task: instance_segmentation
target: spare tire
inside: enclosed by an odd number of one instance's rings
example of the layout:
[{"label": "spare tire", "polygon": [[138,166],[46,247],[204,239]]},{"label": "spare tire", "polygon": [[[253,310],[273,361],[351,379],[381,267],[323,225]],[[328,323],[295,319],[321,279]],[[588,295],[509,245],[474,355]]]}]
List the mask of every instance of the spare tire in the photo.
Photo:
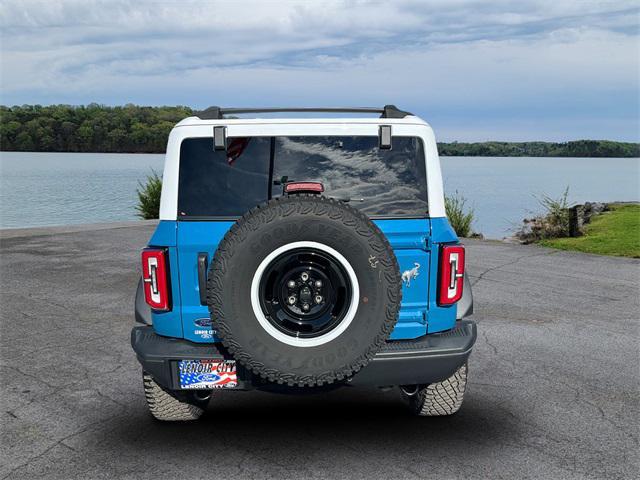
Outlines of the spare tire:
[{"label": "spare tire", "polygon": [[388,338],[396,323],[401,300],[401,282],[397,260],[385,236],[363,213],[338,201],[317,195],[297,194],[274,199],[248,212],[228,231],[216,252],[208,274],[207,299],[212,321],[223,344],[238,362],[267,381],[292,386],[319,386],[348,378],[367,364]]}]

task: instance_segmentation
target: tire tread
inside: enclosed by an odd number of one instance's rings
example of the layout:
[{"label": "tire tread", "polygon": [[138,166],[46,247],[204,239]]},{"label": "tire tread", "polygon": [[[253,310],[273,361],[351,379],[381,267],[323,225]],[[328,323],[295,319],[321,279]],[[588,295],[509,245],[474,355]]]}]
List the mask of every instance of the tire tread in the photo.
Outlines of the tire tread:
[{"label": "tire tread", "polygon": [[161,421],[187,421],[198,420],[205,410],[197,406],[180,400],[155,382],[149,374],[143,373],[143,381],[145,396],[149,410],[153,417]]},{"label": "tire tread", "polygon": [[416,415],[423,416],[447,416],[456,413],[461,407],[466,389],[468,370],[468,365],[465,363],[450,377],[442,381],[428,385],[420,390],[415,395],[409,396],[405,395],[409,400],[410,406]]},{"label": "tire tread", "polygon": [[[219,245],[209,271],[207,286],[207,300],[211,315],[223,344],[236,360],[252,372],[269,381],[290,386],[309,387],[326,385],[350,377],[366,365],[380,349],[388,338],[396,324],[401,302],[401,281],[398,263],[392,248],[386,237],[370,219],[360,211],[334,199],[311,194],[277,197],[248,211],[231,227]],[[230,325],[232,319],[227,319],[221,295],[224,280],[228,271],[229,260],[234,256],[234,247],[244,241],[248,233],[257,229],[262,225],[293,214],[324,216],[341,223],[352,231],[366,239],[369,247],[379,255],[378,261],[383,265],[385,279],[389,286],[387,296],[387,306],[384,310],[386,317],[374,340],[359,357],[356,361],[347,366],[315,375],[298,375],[270,369],[260,362],[255,360],[245,348],[234,340]]]}]

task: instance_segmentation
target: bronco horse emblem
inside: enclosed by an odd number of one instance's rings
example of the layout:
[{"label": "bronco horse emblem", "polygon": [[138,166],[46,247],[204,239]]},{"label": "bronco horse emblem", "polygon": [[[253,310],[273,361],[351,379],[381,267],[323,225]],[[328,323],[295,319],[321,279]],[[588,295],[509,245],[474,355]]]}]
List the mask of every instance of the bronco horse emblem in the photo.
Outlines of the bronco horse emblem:
[{"label": "bronco horse emblem", "polygon": [[420,263],[414,262],[414,268],[407,270],[403,272],[401,278],[402,278],[402,282],[408,287],[410,287],[411,281],[411,280],[416,278],[419,274]]}]

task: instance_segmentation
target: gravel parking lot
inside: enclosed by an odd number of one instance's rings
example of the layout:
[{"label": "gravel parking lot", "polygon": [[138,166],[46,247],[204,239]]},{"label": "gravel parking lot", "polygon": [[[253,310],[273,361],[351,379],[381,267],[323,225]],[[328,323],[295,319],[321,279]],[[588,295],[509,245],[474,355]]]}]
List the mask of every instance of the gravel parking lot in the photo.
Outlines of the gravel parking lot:
[{"label": "gravel parking lot", "polygon": [[139,254],[154,228],[150,223],[132,225],[0,232],[2,423],[0,478],[154,478],[356,478],[379,479],[420,478],[637,478],[639,471],[640,370],[639,363],[640,261],[562,252],[542,248],[468,240],[468,269],[472,276],[479,336],[470,364],[470,385],[462,410],[451,418],[414,418],[405,408],[397,391],[345,389],[324,395],[293,397],[256,392],[216,394],[202,423],[164,424],[151,420],[144,401],[139,366],[129,345]]}]

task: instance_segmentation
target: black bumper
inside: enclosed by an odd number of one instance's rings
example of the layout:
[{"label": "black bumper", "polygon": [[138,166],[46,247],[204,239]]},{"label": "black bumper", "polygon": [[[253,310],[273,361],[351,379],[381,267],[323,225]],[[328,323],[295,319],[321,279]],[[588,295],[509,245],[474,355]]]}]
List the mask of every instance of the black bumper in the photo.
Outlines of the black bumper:
[{"label": "black bumper", "polygon": [[[458,321],[455,328],[446,332],[428,335],[417,340],[389,341],[376,355],[369,364],[343,384],[358,386],[381,386],[427,384],[444,380],[454,373],[469,357],[477,336],[475,322],[467,320]],[[199,344],[184,340],[164,337],[156,334],[151,326],[139,326],[132,329],[131,336],[132,346],[144,370],[153,376],[156,381],[167,388],[179,390],[177,360],[216,359],[233,359],[215,344]],[[238,389],[248,389],[266,386],[263,381],[238,365]]]}]

